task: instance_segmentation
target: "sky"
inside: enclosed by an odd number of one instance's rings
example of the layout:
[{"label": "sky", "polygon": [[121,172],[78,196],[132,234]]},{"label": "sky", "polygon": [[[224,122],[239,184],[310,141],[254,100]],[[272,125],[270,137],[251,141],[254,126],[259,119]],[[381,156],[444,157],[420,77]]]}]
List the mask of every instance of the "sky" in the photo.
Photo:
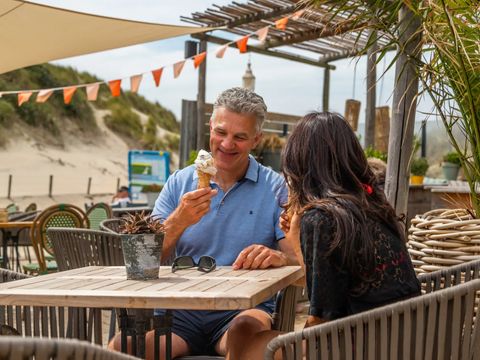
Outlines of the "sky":
[{"label": "sky", "polygon": [[[255,92],[263,96],[270,111],[301,116],[312,110],[321,110],[322,100],[323,69],[321,68],[257,54],[239,54],[238,50],[229,47],[223,59],[216,59],[214,52],[218,45],[209,44],[207,50],[212,52],[207,57],[206,101],[211,103],[222,90],[235,86],[240,86],[249,58],[256,78]],[[60,60],[52,63],[72,67],[80,71],[87,71],[105,80],[111,80],[149,71],[181,60],[184,56],[184,44],[190,37],[184,36],[160,41]],[[48,0],[35,0],[35,2],[101,15],[149,22],[182,25],[190,25],[180,20],[180,16],[188,16],[197,11],[203,11],[215,4],[220,5],[228,5],[232,0],[139,0],[132,1],[122,0],[84,0],[80,1]],[[155,88],[152,78],[145,76],[138,92],[151,101],[156,101],[174,112],[178,119],[181,118],[181,99],[196,100],[198,76],[191,63],[187,63],[179,78],[173,80],[172,67],[164,71],[160,87]],[[354,98],[362,102],[360,122],[363,122],[366,99],[366,63],[365,58],[332,62],[337,68],[330,73],[330,110],[344,113],[345,99]],[[377,106],[391,105],[394,77],[393,68],[377,83]],[[392,52],[386,60],[381,62],[376,70],[381,74],[393,56]],[[424,101],[419,105],[419,110],[429,111],[431,105]],[[422,120],[423,116],[418,111],[417,120]]]}]

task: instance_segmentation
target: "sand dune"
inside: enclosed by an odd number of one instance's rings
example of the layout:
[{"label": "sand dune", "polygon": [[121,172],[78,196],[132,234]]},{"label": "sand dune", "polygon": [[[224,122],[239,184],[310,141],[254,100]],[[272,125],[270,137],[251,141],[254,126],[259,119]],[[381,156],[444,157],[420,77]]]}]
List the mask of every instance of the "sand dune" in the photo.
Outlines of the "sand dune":
[{"label": "sand dune", "polygon": [[[25,133],[10,140],[6,149],[0,150],[0,208],[13,201],[20,204],[21,209],[30,202],[35,201],[42,207],[58,202],[68,202],[83,206],[85,202],[92,200],[99,201],[110,201],[120,178],[120,185],[128,185],[128,145],[118,136],[105,126],[103,118],[107,111],[101,110],[95,110],[95,116],[101,135],[91,140],[77,137],[73,134],[64,134],[64,148],[44,144],[32,138]],[[7,200],[9,175],[12,175],[11,198]],[[53,175],[52,198],[48,197],[50,175]],[[89,178],[91,178],[90,194],[94,198],[86,197]]]}]

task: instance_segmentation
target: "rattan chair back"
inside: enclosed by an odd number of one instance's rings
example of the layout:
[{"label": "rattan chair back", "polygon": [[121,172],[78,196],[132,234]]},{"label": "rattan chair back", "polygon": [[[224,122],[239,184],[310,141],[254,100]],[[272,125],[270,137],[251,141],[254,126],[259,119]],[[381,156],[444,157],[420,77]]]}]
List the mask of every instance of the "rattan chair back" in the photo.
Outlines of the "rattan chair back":
[{"label": "rattan chair back", "polygon": [[8,337],[0,337],[0,358],[6,360],[31,359],[40,359],[45,360],[49,359],[64,360],[78,359],[101,360],[137,360],[139,359],[122,353],[106,350],[99,346],[82,341],[71,339],[55,339],[33,338],[27,338],[7,336]]},{"label": "rattan chair back", "polygon": [[100,224],[100,230],[107,232],[118,233],[116,234],[120,233],[120,225],[123,219],[119,218],[113,218],[111,219],[103,220]]},{"label": "rattan chair back", "polygon": [[[26,306],[2,305],[0,308],[0,324],[7,325],[15,330],[22,336],[32,336],[50,338],[63,337],[76,338],[91,341],[95,339],[96,343],[101,344],[101,333],[94,333],[92,329],[85,321],[81,321],[81,319],[86,319],[92,309],[56,307]],[[4,269],[0,269],[0,282],[2,283],[30,278],[29,275],[24,274]]]},{"label": "rattan chair back", "polygon": [[113,217],[112,209],[108,204],[101,202],[94,205],[90,207],[86,213],[86,215],[89,220],[89,228],[93,230],[99,230],[101,222],[105,220]]},{"label": "rattan chair back", "polygon": [[48,271],[56,271],[56,265],[53,267],[47,267],[47,262],[45,258],[45,253],[53,255],[52,247],[47,235],[47,229],[53,227],[62,227],[81,228],[89,225],[89,221],[84,212],[79,207],[68,204],[58,204],[49,207],[38,214],[34,221],[30,234],[35,254],[38,262],[38,266],[29,265],[24,267],[27,271],[34,273],[34,269],[38,269],[38,273],[44,273]]},{"label": "rattan chair back", "polygon": [[46,231],[52,244],[57,261],[58,269],[62,271],[88,266],[124,266],[121,239],[119,234],[110,233],[87,229],[57,228],[50,228]]},{"label": "rattan chair back", "polygon": [[425,359],[429,358],[442,359],[480,359],[480,321],[476,299],[480,290],[479,268],[480,262],[469,263],[429,274],[423,275],[419,278],[425,293],[413,298],[319,325],[299,331],[278,336],[268,343],[264,359],[272,360],[278,351],[286,359],[324,359]]}]

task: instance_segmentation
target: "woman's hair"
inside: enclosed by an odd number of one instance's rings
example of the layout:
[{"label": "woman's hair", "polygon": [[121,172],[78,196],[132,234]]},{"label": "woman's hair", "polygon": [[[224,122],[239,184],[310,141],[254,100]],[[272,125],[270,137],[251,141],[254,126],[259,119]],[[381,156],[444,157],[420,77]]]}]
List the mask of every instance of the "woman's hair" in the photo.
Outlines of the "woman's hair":
[{"label": "woman's hair", "polygon": [[368,165],[364,152],[355,134],[348,123],[341,115],[327,112],[313,112],[304,116],[294,129],[284,149],[282,160],[282,170],[290,189],[289,202],[285,207],[301,212],[314,208],[318,208],[332,215],[335,222],[335,231],[329,253],[338,249],[343,265],[364,280],[369,280],[369,274],[373,274],[375,263],[374,240],[371,227],[367,223],[367,218],[381,222],[395,234],[404,239],[403,231],[393,209],[388,203],[383,192],[379,187],[378,180]]}]

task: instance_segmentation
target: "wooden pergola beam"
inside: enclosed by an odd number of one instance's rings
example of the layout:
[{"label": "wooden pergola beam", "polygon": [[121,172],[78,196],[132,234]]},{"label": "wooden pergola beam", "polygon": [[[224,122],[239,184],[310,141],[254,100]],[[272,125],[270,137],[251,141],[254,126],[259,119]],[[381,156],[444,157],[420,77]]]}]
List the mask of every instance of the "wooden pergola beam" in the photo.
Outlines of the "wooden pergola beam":
[{"label": "wooden pergola beam", "polygon": [[[289,14],[300,9],[297,5],[291,5],[276,10],[260,12],[253,14],[244,15],[235,20],[228,20],[216,22],[212,22],[209,26],[219,27],[223,26],[227,26],[228,28],[232,28],[240,26],[246,24],[263,20],[271,19],[277,17],[284,15]],[[192,14],[192,18],[183,16],[179,18],[183,21],[197,24],[201,21],[198,21],[194,18],[196,13]]]},{"label": "wooden pergola beam", "polygon": [[367,24],[366,22],[358,23],[350,22],[337,27],[328,26],[321,28],[305,32],[302,32],[298,35],[293,35],[284,37],[280,40],[274,39],[266,41],[261,47],[265,49],[299,43],[306,41],[314,40],[322,38],[326,38],[334,36],[343,34],[348,32],[360,30],[364,28]]},{"label": "wooden pergola beam", "polygon": [[[247,51],[264,55],[269,56],[280,58],[287,60],[299,62],[305,64],[319,67],[323,68],[327,68],[331,70],[335,70],[337,68],[334,66],[324,62],[307,58],[302,56],[279,51],[274,51],[263,49],[257,46],[247,45]],[[223,45],[231,42],[231,40],[224,39],[219,37],[203,34],[192,35],[193,38],[221,45]],[[235,48],[237,46],[233,43],[228,46]]]}]

